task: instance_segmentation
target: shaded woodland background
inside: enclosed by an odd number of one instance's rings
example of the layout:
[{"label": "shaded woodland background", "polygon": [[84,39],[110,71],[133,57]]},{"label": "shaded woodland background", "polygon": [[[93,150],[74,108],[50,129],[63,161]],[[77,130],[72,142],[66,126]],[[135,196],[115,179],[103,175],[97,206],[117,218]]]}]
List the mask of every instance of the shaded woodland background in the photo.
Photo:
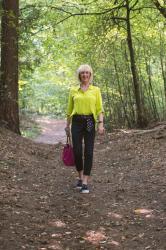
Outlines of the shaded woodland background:
[{"label": "shaded woodland background", "polygon": [[165,1],[139,0],[85,1],[73,1],[35,0],[17,1],[8,0],[1,2],[1,71],[0,94],[0,120],[3,125],[20,134],[19,123],[19,113],[49,115],[57,118],[65,116],[69,89],[73,84],[78,84],[75,76],[75,72],[78,66],[83,63],[89,63],[94,68],[94,84],[100,86],[102,92],[104,104],[106,125],[108,129],[127,127],[131,128],[138,127],[142,128],[153,122],[165,120],[166,114],[166,32],[165,28],[166,8]]},{"label": "shaded woodland background", "polygon": [[[165,250],[165,210],[166,192],[165,173],[166,151],[166,93],[166,32],[165,28],[166,12],[166,3],[162,0],[74,0],[23,0],[2,0],[0,5],[1,23],[0,110],[0,250],[15,250],[19,249],[32,250],[104,250],[141,250]],[[62,139],[66,140],[64,129],[68,93],[71,86],[78,84],[75,74],[77,67],[83,63],[90,63],[94,70],[94,83],[101,88],[105,112],[105,123],[107,128],[111,133],[107,132],[104,136],[96,136],[94,155],[93,175],[90,184],[91,194],[83,196],[73,188],[75,186],[76,172],[74,168],[66,168],[60,157],[64,146]],[[22,120],[29,129],[30,137],[41,129],[41,140],[22,138],[27,136],[22,126]],[[34,118],[35,122],[39,121],[40,128],[36,125],[34,130],[34,121],[29,118]],[[113,129],[115,128],[140,128],[138,129]]]}]

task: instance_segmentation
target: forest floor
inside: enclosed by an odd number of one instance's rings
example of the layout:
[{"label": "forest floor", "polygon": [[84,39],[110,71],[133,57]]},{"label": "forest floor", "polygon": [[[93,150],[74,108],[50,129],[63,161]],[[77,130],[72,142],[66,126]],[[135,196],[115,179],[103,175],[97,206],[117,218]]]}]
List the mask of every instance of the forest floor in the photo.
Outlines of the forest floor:
[{"label": "forest floor", "polygon": [[154,129],[147,134],[141,131],[123,130],[118,130],[105,136],[96,137],[94,153],[94,163],[90,187],[90,194],[81,194],[74,187],[76,176],[74,168],[64,168],[60,158],[63,144],[59,143],[55,145],[39,143],[19,136],[3,128],[0,128],[0,243],[0,250],[19,250],[23,249],[30,250],[98,250],[102,249],[109,250],[166,250],[165,204],[166,184],[165,180],[166,166],[166,137]]}]

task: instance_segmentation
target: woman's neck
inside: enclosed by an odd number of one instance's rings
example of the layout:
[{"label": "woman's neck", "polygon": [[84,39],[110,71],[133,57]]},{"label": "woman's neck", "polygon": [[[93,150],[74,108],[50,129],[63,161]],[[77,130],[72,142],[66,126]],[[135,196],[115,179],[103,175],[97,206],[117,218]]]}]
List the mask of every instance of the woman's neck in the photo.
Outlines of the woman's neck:
[{"label": "woman's neck", "polygon": [[91,84],[88,82],[81,82],[81,86],[89,86]]}]

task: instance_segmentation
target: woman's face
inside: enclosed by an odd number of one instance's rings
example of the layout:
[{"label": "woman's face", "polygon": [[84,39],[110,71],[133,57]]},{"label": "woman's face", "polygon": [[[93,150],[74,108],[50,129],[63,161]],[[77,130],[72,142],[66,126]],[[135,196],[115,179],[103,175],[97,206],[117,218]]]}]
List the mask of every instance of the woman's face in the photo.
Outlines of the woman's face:
[{"label": "woman's face", "polygon": [[83,71],[81,72],[80,73],[80,81],[84,83],[88,83],[90,79],[91,75],[92,74],[88,71]]}]

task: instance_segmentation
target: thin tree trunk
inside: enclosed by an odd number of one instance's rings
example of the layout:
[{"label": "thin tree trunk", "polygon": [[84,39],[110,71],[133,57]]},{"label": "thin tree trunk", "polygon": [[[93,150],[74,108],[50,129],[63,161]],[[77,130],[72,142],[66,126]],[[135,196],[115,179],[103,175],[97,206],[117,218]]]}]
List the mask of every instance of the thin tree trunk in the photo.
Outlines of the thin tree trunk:
[{"label": "thin tree trunk", "polygon": [[166,72],[164,68],[165,68],[166,68],[166,66],[164,67],[164,64],[162,56],[160,54],[160,61],[161,65],[162,75],[164,84],[164,88],[165,102],[166,100]]},{"label": "thin tree trunk", "polygon": [[159,117],[156,104],[155,99],[155,97],[152,85],[151,72],[150,62],[149,64],[148,64],[146,56],[145,57],[146,71],[148,76],[149,86],[149,94],[150,96],[153,109],[154,119],[157,120],[159,119]]},{"label": "thin tree trunk", "polygon": [[114,59],[114,65],[116,76],[118,88],[120,96],[121,103],[124,113],[125,120],[127,121],[128,127],[131,127],[130,121],[128,116],[127,113],[126,107],[122,96],[122,91],[121,89],[119,76],[116,62],[115,56],[113,53]]},{"label": "thin tree trunk", "polygon": [[147,94],[147,97],[146,97],[151,107],[151,109],[153,114],[153,118],[157,121],[159,118],[159,116],[156,103],[155,95],[152,84],[152,76],[151,63],[150,65],[151,59],[151,49],[149,48],[147,53],[145,46],[143,45],[144,60],[145,60],[146,71],[148,78],[148,83],[149,83],[147,87],[146,81],[142,76],[142,81],[144,82],[144,86],[146,90]]},{"label": "thin tree trunk", "polygon": [[6,125],[6,127],[15,132],[20,134],[19,125],[19,118],[18,95],[18,26],[19,4],[19,0],[2,0],[2,7],[3,13],[2,11],[1,32],[1,71],[0,94],[0,122]]},{"label": "thin tree trunk", "polygon": [[127,31],[127,39],[128,47],[130,55],[130,63],[133,80],[134,89],[134,93],[136,102],[137,116],[137,125],[140,127],[145,127],[147,124],[147,122],[143,114],[143,106],[141,100],[140,89],[138,76],[135,59],[133,44],[131,31],[130,16],[130,11],[129,0],[126,0],[126,7],[127,13],[126,17]]},{"label": "thin tree trunk", "polygon": [[166,64],[164,59],[163,58],[163,53],[165,56],[163,49],[163,45],[164,41],[162,41],[161,32],[160,35],[160,61],[162,74],[164,86],[164,90],[165,100],[166,103]]},{"label": "thin tree trunk", "polygon": [[110,97],[109,92],[108,83],[107,80],[105,86],[106,84],[106,91],[107,101],[108,105],[107,103],[108,107],[109,117],[110,127],[111,125],[111,116],[112,118],[111,105]]},{"label": "thin tree trunk", "polygon": [[[132,80],[131,75],[130,78],[125,79],[127,80],[127,90],[129,98],[130,110],[132,122],[132,126],[133,124],[135,127],[136,121],[135,114],[133,106],[133,93],[132,95],[133,91],[131,90],[130,81],[132,85]],[[127,72],[131,73],[130,62],[128,57],[126,45],[125,47],[124,54],[126,61],[126,68]],[[131,74],[127,74],[129,75]]]},{"label": "thin tree trunk", "polygon": [[[158,0],[153,0],[154,3],[156,7],[160,12],[163,16],[164,17],[166,18],[166,3],[165,6],[162,6]],[[164,0],[164,1],[165,1],[166,0]]]}]

